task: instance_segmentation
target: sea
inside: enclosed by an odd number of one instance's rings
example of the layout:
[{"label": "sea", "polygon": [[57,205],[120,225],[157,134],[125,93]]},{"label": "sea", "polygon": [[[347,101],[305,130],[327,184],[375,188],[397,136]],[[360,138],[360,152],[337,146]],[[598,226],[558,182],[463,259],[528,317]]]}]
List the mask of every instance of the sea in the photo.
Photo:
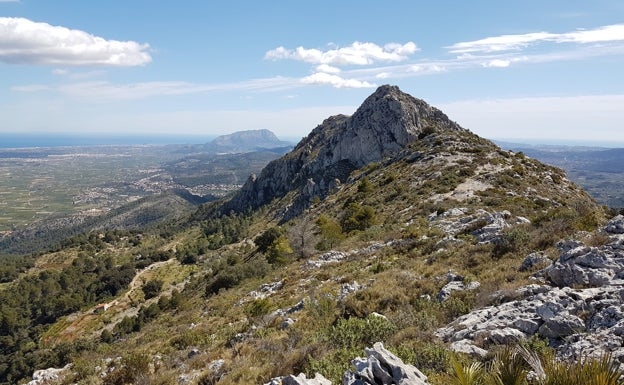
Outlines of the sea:
[{"label": "sea", "polygon": [[[80,146],[147,145],[188,144],[205,144],[215,139],[217,135],[133,135],[117,135],[95,134],[86,135],[74,134],[26,133],[0,133],[0,148],[6,149],[11,148],[35,148]],[[624,148],[624,141],[613,141],[609,142],[599,141],[577,141],[533,139],[491,139],[497,143],[536,145],[549,145],[614,148]],[[295,143],[299,142],[300,137],[282,139]]]},{"label": "sea", "polygon": [[179,144],[203,144],[211,141],[217,136],[203,135],[94,135],[58,134],[48,134],[50,133],[38,134],[0,133],[0,148],[31,148],[54,147],[85,146],[139,145],[156,145]]}]

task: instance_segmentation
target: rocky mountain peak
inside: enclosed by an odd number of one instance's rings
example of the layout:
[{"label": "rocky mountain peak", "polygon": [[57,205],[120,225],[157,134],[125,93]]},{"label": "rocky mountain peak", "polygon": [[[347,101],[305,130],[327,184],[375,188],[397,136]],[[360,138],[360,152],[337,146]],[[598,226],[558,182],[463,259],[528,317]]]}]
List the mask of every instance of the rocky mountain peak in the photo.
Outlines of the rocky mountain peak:
[{"label": "rocky mountain peak", "polygon": [[441,111],[431,106],[425,102],[401,91],[397,86],[384,85],[379,87],[373,94],[368,97],[347,122],[345,129],[335,147],[334,161],[346,158],[359,160],[358,164],[363,165],[376,161],[400,151],[409,143],[421,138],[435,129],[454,130],[465,130],[453,122]]},{"label": "rocky mountain peak", "polygon": [[258,177],[252,176],[237,195],[223,207],[227,211],[241,211],[263,205],[294,190],[300,190],[299,202],[291,209],[300,208],[315,196],[324,197],[334,187],[345,182],[351,172],[370,163],[398,156],[408,145],[421,139],[434,132],[447,131],[467,131],[451,120],[442,112],[423,101],[403,92],[397,86],[383,85],[367,98],[352,116],[339,115],[328,118],[297,145],[293,151],[270,163]]},{"label": "rocky mountain peak", "polygon": [[204,145],[204,149],[212,152],[233,153],[238,153],[285,147],[292,147],[292,143],[280,140],[273,132],[267,129],[239,131],[233,133],[219,136],[210,142]]},{"label": "rocky mountain peak", "polygon": [[274,143],[279,143],[280,141],[275,134],[271,131],[267,129],[261,129],[259,130],[254,130],[240,131],[230,134],[220,136],[216,138],[212,141],[215,145],[219,145],[223,146],[230,145],[238,145],[242,141],[246,142],[255,141]]}]

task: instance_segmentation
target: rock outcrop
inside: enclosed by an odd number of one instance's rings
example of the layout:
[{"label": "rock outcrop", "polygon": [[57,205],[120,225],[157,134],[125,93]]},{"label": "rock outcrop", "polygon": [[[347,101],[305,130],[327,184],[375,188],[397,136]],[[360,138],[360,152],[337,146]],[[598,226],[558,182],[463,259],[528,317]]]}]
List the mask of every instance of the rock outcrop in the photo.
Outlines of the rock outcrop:
[{"label": "rock outcrop", "polygon": [[[373,348],[365,348],[366,358],[358,357],[352,361],[355,370],[350,370],[345,373],[342,379],[342,385],[425,385],[429,384],[425,375],[412,365],[406,364],[399,358],[383,347],[382,343],[379,342],[374,344]],[[273,379],[265,385],[331,385],[331,381],[317,373],[314,378],[309,379],[302,373],[297,376],[291,375]]]},{"label": "rock outcrop", "polygon": [[50,368],[46,369],[38,370],[33,373],[32,380],[26,384],[28,385],[43,385],[58,381],[66,375],[71,366],[72,365],[67,365],[63,368]]},{"label": "rock outcrop", "polygon": [[339,115],[328,118],[297,145],[294,150],[282,157],[268,164],[259,176],[251,176],[239,192],[223,207],[222,212],[252,210],[292,191],[298,191],[298,199],[283,216],[294,215],[304,207],[315,197],[325,197],[331,189],[345,182],[352,171],[373,162],[396,156],[410,143],[421,139],[431,132],[439,130],[466,131],[439,110],[418,99],[400,91],[398,87],[385,85],[380,87],[370,96],[364,102],[351,117]]},{"label": "rock outcrop", "polygon": [[483,244],[498,242],[504,230],[515,225],[531,223],[528,219],[523,217],[513,217],[509,211],[489,212],[483,209],[479,209],[472,212],[467,208],[454,208],[439,214],[434,212],[428,218],[434,225],[441,229],[447,234],[454,236],[461,234],[468,233],[475,236],[477,242]]},{"label": "rock outcrop", "polygon": [[365,349],[366,358],[357,357],[352,363],[355,368],[355,371],[347,371],[343,377],[342,385],[376,385],[380,384],[384,385],[388,384],[405,385],[424,385],[428,384],[427,377],[415,367],[406,363],[383,347],[382,343],[374,343],[373,349]]},{"label": "rock outcrop", "polygon": [[320,374],[316,373],[314,378],[308,379],[304,373],[300,373],[298,376],[290,375],[282,377],[275,378],[264,385],[331,385],[332,383],[327,379]]},{"label": "rock outcrop", "polygon": [[588,355],[598,356],[608,352],[624,366],[624,217],[618,216],[611,220],[603,230],[609,237],[608,243],[599,247],[589,247],[578,241],[562,241],[558,245],[562,253],[555,263],[535,274],[546,279],[546,284],[529,285],[507,294],[501,304],[482,308],[460,317],[444,328],[438,330],[437,335],[449,344],[453,350],[484,356],[488,347],[495,344],[508,344],[535,335],[548,339],[561,358],[577,360]]}]

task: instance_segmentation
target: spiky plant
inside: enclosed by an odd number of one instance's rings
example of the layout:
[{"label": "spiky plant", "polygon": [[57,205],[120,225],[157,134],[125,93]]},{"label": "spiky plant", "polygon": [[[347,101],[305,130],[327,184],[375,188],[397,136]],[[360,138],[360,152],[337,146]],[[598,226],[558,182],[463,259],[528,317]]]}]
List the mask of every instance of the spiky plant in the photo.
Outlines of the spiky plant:
[{"label": "spiky plant", "polygon": [[598,358],[589,358],[584,361],[579,361],[576,366],[580,366],[578,375],[579,383],[593,385],[620,385],[624,384],[624,371],[620,369],[619,363],[613,360],[609,353]]},{"label": "spiky plant", "polygon": [[526,379],[528,371],[526,362],[520,353],[518,349],[507,346],[497,353],[489,369],[488,383],[495,385],[521,385],[526,384]]},{"label": "spiky plant", "polygon": [[530,350],[523,346],[518,346],[517,349],[520,354],[531,369],[533,373],[535,381],[539,384],[541,384],[547,379],[547,375],[543,366],[542,362],[542,358],[535,352]]},{"label": "spiky plant", "polygon": [[484,376],[483,365],[479,362],[474,362],[468,366],[463,364],[454,356],[452,356],[450,361],[451,365],[452,373],[451,372],[452,385],[482,385]]},{"label": "spiky plant", "polygon": [[574,363],[559,361],[552,357],[543,361],[536,353],[530,351],[523,347],[517,347],[518,351],[535,374],[536,384],[541,385],[624,385],[624,370],[621,370],[619,363],[613,360],[609,353],[598,358],[589,357],[583,360],[579,360]]}]

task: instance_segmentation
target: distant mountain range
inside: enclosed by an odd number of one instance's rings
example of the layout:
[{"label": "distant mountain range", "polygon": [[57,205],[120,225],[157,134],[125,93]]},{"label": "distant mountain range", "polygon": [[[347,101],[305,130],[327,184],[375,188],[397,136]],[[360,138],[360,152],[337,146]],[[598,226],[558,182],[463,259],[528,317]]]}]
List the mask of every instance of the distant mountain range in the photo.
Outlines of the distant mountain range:
[{"label": "distant mountain range", "polygon": [[273,149],[287,149],[279,152],[285,152],[292,148],[294,144],[290,142],[281,140],[271,131],[267,129],[261,129],[259,130],[254,130],[238,131],[230,134],[219,136],[210,142],[202,146],[202,149],[207,152],[228,153],[239,153]]},{"label": "distant mountain range", "polygon": [[522,152],[529,156],[544,162],[564,169],[571,180],[580,185],[601,203],[614,208],[624,208],[624,148],[609,148],[586,146],[542,145],[536,145],[496,141],[500,147],[517,152]]}]

